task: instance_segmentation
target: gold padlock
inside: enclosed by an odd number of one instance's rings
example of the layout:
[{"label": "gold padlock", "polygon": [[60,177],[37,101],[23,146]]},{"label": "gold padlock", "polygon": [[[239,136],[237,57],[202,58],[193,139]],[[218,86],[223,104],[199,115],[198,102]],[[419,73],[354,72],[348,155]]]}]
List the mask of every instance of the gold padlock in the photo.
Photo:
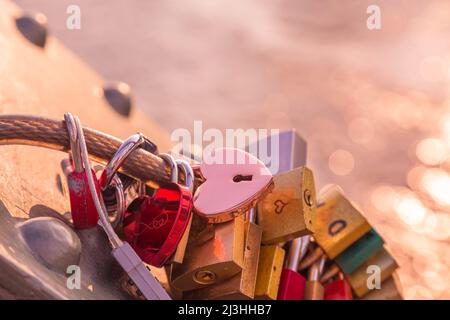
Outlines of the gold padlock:
[{"label": "gold padlock", "polygon": [[262,244],[268,245],[290,240],[312,233],[316,218],[316,196],[314,180],[312,171],[306,167],[299,167],[289,171],[277,174],[273,178],[274,184],[274,188],[271,193],[267,194],[258,204],[258,224],[263,228],[263,233]]},{"label": "gold padlock", "polygon": [[[275,162],[271,162],[269,167],[274,175],[289,171],[296,167],[304,166],[306,163],[306,153],[307,145],[305,140],[300,137],[294,129],[281,132],[277,135],[271,135],[266,139],[262,139],[255,143],[253,147],[257,146],[260,152],[267,149]],[[259,299],[276,300],[277,298],[281,275],[284,264],[285,251],[282,247],[283,245],[281,242],[277,244],[267,245],[263,245],[260,250],[260,256],[259,260],[255,292],[255,299]],[[265,219],[258,212],[259,222]],[[251,145],[248,149],[252,149]],[[276,163],[278,165],[272,166]]]},{"label": "gold padlock", "polygon": [[314,237],[319,246],[323,249],[329,258],[333,259],[365,234],[370,231],[371,227],[367,221],[359,211],[355,207],[344,195],[341,189],[337,186],[333,185],[324,190],[319,197],[319,203],[317,207],[317,216],[314,227]]},{"label": "gold padlock", "polygon": [[394,272],[391,277],[385,280],[381,285],[381,289],[377,290],[373,290],[362,298],[362,300],[403,300],[403,290],[397,274],[398,273]]},{"label": "gold padlock", "polygon": [[264,300],[276,300],[277,297],[281,274],[283,268],[285,255],[285,250],[278,245],[270,245],[268,246],[262,246],[260,250],[260,256],[259,260],[255,292],[255,299]]},{"label": "gold padlock", "polygon": [[245,241],[243,267],[241,272],[234,276],[220,283],[200,289],[188,292],[183,295],[183,298],[189,300],[210,300],[214,299],[227,300],[239,300],[254,299],[258,263],[260,252],[262,229],[254,223],[255,219],[255,210],[252,208],[246,216],[245,229]]},{"label": "gold padlock", "polygon": [[[213,238],[205,241],[196,240],[191,242],[191,237],[198,239],[199,235],[191,230],[183,264],[173,264],[171,272],[171,285],[177,289],[183,291],[188,291],[206,287],[223,281],[235,275],[241,271],[243,266],[243,262],[245,235],[245,221],[243,216],[240,216],[231,221],[213,225],[214,233]],[[212,225],[206,224],[207,228]],[[206,232],[207,236],[210,233]]]},{"label": "gold padlock", "polygon": [[324,269],[326,260],[326,256],[322,255],[318,260],[314,262],[308,270],[308,275],[305,287],[304,296],[304,300],[324,300],[324,287],[320,280]]},{"label": "gold padlock", "polygon": [[380,283],[389,278],[398,266],[396,262],[386,249],[383,248],[373,255],[362,265],[352,273],[346,276],[349,283],[355,293],[359,298],[374,290],[379,290],[375,288],[369,288],[368,282],[372,281],[380,281]]}]

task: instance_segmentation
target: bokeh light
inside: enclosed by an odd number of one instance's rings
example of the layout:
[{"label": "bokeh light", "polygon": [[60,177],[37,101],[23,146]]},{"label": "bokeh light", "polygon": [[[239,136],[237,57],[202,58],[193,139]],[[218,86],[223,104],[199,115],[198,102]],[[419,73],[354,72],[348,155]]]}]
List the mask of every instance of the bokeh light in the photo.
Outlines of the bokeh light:
[{"label": "bokeh light", "polygon": [[433,138],[428,138],[421,141],[417,144],[416,150],[416,154],[419,160],[425,164],[430,165],[437,165],[442,162],[446,158],[447,154],[447,149],[445,145],[441,140]]},{"label": "bokeh light", "polygon": [[420,200],[412,195],[407,195],[399,198],[395,206],[396,211],[399,216],[406,224],[411,225],[416,225],[422,223],[426,215],[427,211],[426,207],[422,203]]},{"label": "bokeh light", "polygon": [[356,143],[364,145],[370,143],[373,138],[374,134],[374,130],[373,125],[371,121],[365,118],[356,118],[351,121],[348,127],[348,134],[351,140]]},{"label": "bokeh light", "polygon": [[330,169],[334,174],[342,176],[347,175],[353,170],[355,163],[354,157],[351,153],[347,151],[342,149],[338,149],[331,154],[329,158],[329,167]]}]

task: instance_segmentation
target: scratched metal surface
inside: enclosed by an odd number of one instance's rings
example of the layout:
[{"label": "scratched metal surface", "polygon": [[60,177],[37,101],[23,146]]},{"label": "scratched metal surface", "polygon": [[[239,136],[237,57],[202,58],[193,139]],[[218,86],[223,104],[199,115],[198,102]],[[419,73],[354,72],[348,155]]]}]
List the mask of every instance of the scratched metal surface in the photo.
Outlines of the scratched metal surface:
[{"label": "scratched metal surface", "polygon": [[[122,270],[112,257],[108,241],[104,233],[98,230],[77,231],[78,236],[81,240],[82,251],[79,265],[81,269],[81,290],[70,290],[66,287],[67,275],[62,271],[56,272],[48,268],[36,258],[36,252],[29,249],[18,230],[19,225],[30,218],[43,217],[54,217],[69,225],[69,198],[59,161],[68,156],[62,153],[34,147],[20,146],[0,146],[0,271],[0,298],[39,299],[123,299],[131,298],[119,286],[118,280]],[[80,116],[81,122],[87,125],[123,138],[138,131],[153,137],[164,150],[169,146],[167,132],[135,109],[129,119],[118,114],[110,107],[99,93],[105,81],[57,41],[53,36],[49,37],[45,49],[38,48],[26,40],[16,29],[14,17],[20,14],[19,8],[10,2],[0,0],[0,114],[33,114],[62,119],[65,112],[69,111]]]},{"label": "scratched metal surface", "polygon": [[442,1],[376,1],[382,9],[382,30],[369,32],[366,27],[366,7],[374,1],[299,1],[295,0],[273,1],[246,0],[237,2],[192,0],[188,2],[123,0],[111,1],[77,1],[82,11],[82,28],[79,32],[65,29],[66,7],[72,1],[30,0],[16,0],[25,9],[42,11],[47,15],[53,33],[103,75],[110,79],[124,80],[133,86],[138,103],[145,113],[169,130],[181,127],[191,129],[194,120],[204,120],[204,127],[229,128],[244,127],[297,128],[309,143],[309,164],[314,169],[318,186],[337,182],[364,210],[368,219],[385,239],[401,266],[400,275],[407,298],[450,298],[450,187],[448,152],[450,144],[450,112],[449,105],[450,59],[448,39],[450,3]]}]

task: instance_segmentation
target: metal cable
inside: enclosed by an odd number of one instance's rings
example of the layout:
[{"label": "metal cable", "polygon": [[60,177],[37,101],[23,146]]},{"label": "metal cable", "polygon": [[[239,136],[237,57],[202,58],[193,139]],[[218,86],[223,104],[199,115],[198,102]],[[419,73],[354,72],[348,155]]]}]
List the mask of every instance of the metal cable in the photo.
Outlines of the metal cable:
[{"label": "metal cable", "polygon": [[[65,121],[60,121],[36,116],[22,115],[0,115],[0,145],[11,145],[16,144],[38,146],[66,152],[70,152],[70,146],[69,137]],[[171,181],[171,168],[159,157],[144,150],[139,148],[132,152],[119,171],[125,174],[153,186]],[[116,151],[122,144],[121,140],[110,135],[88,128],[83,128],[88,152],[91,159],[104,164],[108,162],[114,155]],[[196,172],[198,179],[197,183],[202,180],[198,172]],[[181,174],[180,180],[184,182],[184,174]]]}]

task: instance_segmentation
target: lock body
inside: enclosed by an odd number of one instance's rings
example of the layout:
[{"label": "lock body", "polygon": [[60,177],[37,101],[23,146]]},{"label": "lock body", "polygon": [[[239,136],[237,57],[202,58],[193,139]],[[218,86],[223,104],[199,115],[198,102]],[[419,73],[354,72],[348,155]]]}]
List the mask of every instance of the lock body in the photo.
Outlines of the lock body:
[{"label": "lock body", "polygon": [[262,246],[260,250],[260,256],[259,260],[255,292],[255,299],[268,300],[276,300],[280,283],[281,275],[283,267],[285,254],[285,250],[277,245],[270,245],[268,246]]},{"label": "lock body", "polygon": [[[377,290],[375,285],[378,280],[382,283],[385,280],[390,277],[398,266],[395,261],[386,249],[382,248],[381,250],[373,255],[357,269],[352,274],[345,276],[357,297],[362,297],[372,291]],[[369,288],[369,283],[374,287]]]},{"label": "lock body", "polygon": [[391,277],[385,280],[381,285],[381,289],[377,290],[373,290],[360,299],[365,300],[403,300],[403,292],[398,276],[396,272],[394,272]]},{"label": "lock body", "polygon": [[306,300],[323,300],[324,298],[324,286],[318,281],[306,281],[305,287],[304,298]]},{"label": "lock body", "polygon": [[[85,229],[94,227],[97,225],[99,218],[89,187],[86,174],[84,171],[81,172],[73,171],[67,175],[67,179],[69,192],[71,211],[74,227],[77,229]],[[96,191],[100,198],[101,198],[99,183],[97,179],[94,179]],[[95,176],[93,169],[92,173],[95,178]]]},{"label": "lock body", "polygon": [[353,299],[352,290],[347,280],[343,279],[338,279],[329,283],[324,286],[324,300],[351,300]]},{"label": "lock body", "polygon": [[171,258],[171,263],[176,263],[180,264],[183,263],[184,258],[188,241],[192,223],[192,215],[191,215],[184,233],[179,243],[175,252]]},{"label": "lock body", "polygon": [[316,197],[314,180],[312,172],[308,167],[299,167],[290,171],[281,173],[273,177],[274,184],[274,188],[271,193],[267,194],[258,204],[258,224],[263,228],[263,234],[262,243],[268,245],[290,240],[312,233],[316,218]]},{"label": "lock body", "polygon": [[[195,232],[191,232],[183,264],[175,264],[172,266],[171,279],[171,285],[183,292],[202,288],[219,283],[239,273],[242,269],[244,261],[245,224],[244,217],[241,215],[231,221],[214,225],[214,235],[211,239],[204,241],[191,241],[191,237],[199,237]],[[209,238],[209,232],[205,231],[203,236]]]},{"label": "lock body", "polygon": [[330,259],[335,258],[364,235],[370,231],[371,227],[365,218],[343,194],[339,187],[335,186],[331,186],[320,195],[320,199],[317,210],[317,217],[316,222],[313,228],[316,241]]},{"label": "lock body", "polygon": [[335,261],[340,268],[345,274],[349,274],[356,270],[359,266],[363,264],[367,259],[375,253],[381,250],[383,244],[383,240],[373,228],[369,232],[364,235],[358,240],[344,251],[338,256],[336,257]]},{"label": "lock body", "polygon": [[222,282],[200,289],[185,293],[183,297],[189,300],[211,300],[215,299],[224,300],[246,300],[254,298],[256,282],[258,263],[260,253],[260,249],[262,230],[259,226],[252,222],[247,221],[245,229],[245,241],[243,265],[242,271],[228,279],[227,279]]},{"label": "lock body", "polygon": [[284,268],[281,273],[279,290],[278,291],[277,300],[304,300],[304,295],[306,282],[306,278],[302,275],[290,269]]},{"label": "lock body", "polygon": [[127,240],[144,262],[153,266],[160,267],[164,265],[176,250],[178,244],[182,238],[190,219],[192,204],[192,195],[189,189],[176,183],[169,183],[162,186],[155,193],[154,197],[142,196],[134,200],[129,206],[125,215],[123,223],[124,234]]}]

